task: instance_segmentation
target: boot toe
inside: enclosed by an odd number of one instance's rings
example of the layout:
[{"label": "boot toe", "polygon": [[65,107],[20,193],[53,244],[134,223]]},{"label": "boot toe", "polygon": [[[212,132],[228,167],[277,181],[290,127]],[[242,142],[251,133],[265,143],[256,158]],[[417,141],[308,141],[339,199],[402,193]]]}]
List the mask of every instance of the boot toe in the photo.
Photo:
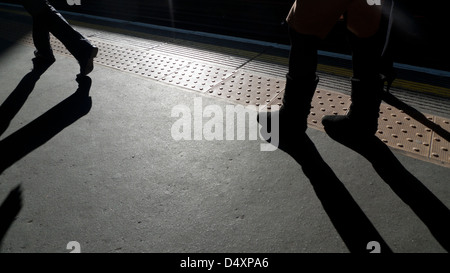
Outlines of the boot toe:
[{"label": "boot toe", "polygon": [[80,74],[84,76],[85,76],[92,72],[94,67],[94,58],[97,56],[98,52],[98,48],[94,46],[91,49],[90,53],[88,55],[84,60],[80,61]]}]

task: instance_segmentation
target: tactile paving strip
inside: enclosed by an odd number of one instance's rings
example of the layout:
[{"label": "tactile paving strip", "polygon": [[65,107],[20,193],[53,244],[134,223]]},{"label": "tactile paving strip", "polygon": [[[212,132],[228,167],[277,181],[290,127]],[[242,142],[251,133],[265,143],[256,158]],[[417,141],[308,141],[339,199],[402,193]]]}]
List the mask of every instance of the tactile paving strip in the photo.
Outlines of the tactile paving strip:
[{"label": "tactile paving strip", "polygon": [[439,160],[446,162],[450,162],[450,119],[446,119],[439,117],[435,117],[435,124],[439,126],[443,129],[441,135],[434,131],[432,136],[431,153],[430,157]]},{"label": "tactile paving strip", "polygon": [[315,95],[311,104],[311,111],[308,119],[308,123],[316,127],[323,128],[321,121],[325,115],[343,115],[347,113],[351,102],[349,96],[344,95],[340,93],[323,90],[316,90]]},{"label": "tactile paving strip", "polygon": [[167,83],[176,85],[182,87],[191,89],[196,91],[205,92],[210,89],[219,84],[224,80],[234,73],[234,71],[228,68],[198,63],[192,63],[187,66],[173,73],[162,78],[162,81]]},{"label": "tactile paving strip", "polygon": [[[327,115],[343,115],[347,113],[351,102],[350,97],[339,92],[335,92],[320,88],[317,88],[313,97],[311,104],[311,108],[310,113],[308,117],[308,124],[314,128],[323,129],[321,122],[322,118]],[[271,106],[274,105],[282,106],[282,99],[284,94],[284,90],[274,99],[270,103],[267,107],[267,110],[271,110]]]},{"label": "tactile paving strip", "polygon": [[227,50],[223,47],[208,45],[203,45],[196,43],[191,42],[187,43],[182,41],[180,44],[167,43],[162,45],[155,48],[155,50],[160,52],[166,54],[176,55],[201,61],[202,62],[206,62],[218,65],[227,66],[231,68],[236,69],[244,65],[249,59],[257,56],[257,53],[253,52],[249,52],[242,50]]},{"label": "tactile paving strip", "polygon": [[[420,155],[425,157],[429,157],[431,144],[432,130],[405,113],[401,110],[396,109],[396,108],[386,104],[382,104],[380,108],[380,115],[377,136],[386,144],[397,149],[416,155]],[[426,116],[429,121],[433,121],[434,117],[430,115]]]},{"label": "tactile paving strip", "polygon": [[260,71],[258,72],[278,77],[284,77],[288,71],[288,57],[276,57],[271,55],[265,54],[261,54],[254,59],[244,65],[242,68],[247,70],[254,71]]},{"label": "tactile paving strip", "polygon": [[155,53],[146,53],[138,55],[137,58],[128,61],[122,68],[123,70],[151,78],[157,80],[163,79],[165,77],[181,69],[189,64],[189,61],[182,59]]},{"label": "tactile paving strip", "polygon": [[[145,50],[149,50],[162,45],[166,42],[172,40],[168,38],[164,39],[163,37],[147,34],[147,39],[118,33],[112,33],[104,31],[96,31],[91,35],[87,37],[91,38],[89,39],[94,38],[100,41],[102,41],[119,44],[123,46],[127,46],[138,48]],[[78,30],[84,34],[89,31],[89,28],[83,27],[79,27]]]},{"label": "tactile paving strip", "polygon": [[280,79],[273,78],[241,70],[239,70],[230,77],[225,80],[218,85],[208,91],[208,93],[214,96],[229,99],[234,102],[239,104],[260,106],[269,104],[273,99],[281,93],[285,86],[285,81]]},{"label": "tactile paving strip", "polygon": [[[96,37],[90,37],[91,41],[100,48],[99,55],[94,61],[99,64],[193,90],[217,97],[227,99],[230,103],[237,104],[262,106],[270,111],[273,105],[281,106],[285,82],[283,78],[275,76],[271,73],[255,73],[251,71],[216,64],[221,56],[210,63],[206,62],[210,56],[200,58],[202,50],[198,50],[192,55],[180,50],[178,54],[161,51],[164,47],[146,48],[129,46],[130,40],[125,44],[116,43],[109,40],[103,40]],[[380,110],[379,129],[376,135],[389,146],[415,156],[432,162],[450,165],[450,147],[448,134],[450,130],[449,119],[428,115],[426,124],[434,124],[442,129],[439,134],[396,108],[383,103]],[[308,121],[311,127],[323,129],[320,120],[326,115],[346,114],[351,103],[349,95],[325,89],[320,85],[314,96]],[[31,35],[20,36],[14,34],[13,28],[0,27],[0,33],[4,37],[16,40],[18,36],[21,42],[33,46]],[[70,56],[71,55],[59,40],[52,37],[51,42],[54,52]],[[23,24],[17,24],[21,31],[25,30]],[[166,48],[178,48],[175,44]],[[251,61],[245,67],[251,67]],[[326,81],[326,75],[321,79]]]}]

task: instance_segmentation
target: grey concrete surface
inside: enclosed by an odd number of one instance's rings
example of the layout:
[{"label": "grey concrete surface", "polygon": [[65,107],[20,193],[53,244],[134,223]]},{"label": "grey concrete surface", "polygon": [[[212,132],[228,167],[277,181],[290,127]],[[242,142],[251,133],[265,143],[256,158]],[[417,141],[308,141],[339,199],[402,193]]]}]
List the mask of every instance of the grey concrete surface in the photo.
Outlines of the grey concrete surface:
[{"label": "grey concrete surface", "polygon": [[[73,58],[57,55],[57,61],[40,79],[1,137],[0,146],[10,158],[18,157],[14,152],[22,153],[17,160],[8,160],[0,176],[0,203],[18,184],[23,188],[23,206],[3,238],[0,251],[5,253],[70,252],[65,248],[70,241],[79,241],[82,252],[152,252],[309,253],[326,253],[367,252],[366,243],[382,239],[382,252],[419,253],[448,252],[448,237],[436,226],[436,222],[446,223],[450,205],[449,168],[393,153],[409,175],[397,177],[397,187],[386,177],[382,178],[371,163],[358,153],[334,141],[323,132],[311,129],[307,132],[321,158],[311,156],[311,162],[302,166],[290,155],[280,150],[269,152],[260,151],[261,140],[207,141],[174,141],[170,130],[178,118],[170,116],[174,107],[181,105],[193,107],[195,98],[202,98],[203,106],[216,105],[225,111],[228,102],[98,65],[90,76],[92,83],[88,96],[70,100],[78,87],[75,77],[79,67]],[[4,102],[32,67],[33,48],[17,44],[0,53],[0,103]]]}]

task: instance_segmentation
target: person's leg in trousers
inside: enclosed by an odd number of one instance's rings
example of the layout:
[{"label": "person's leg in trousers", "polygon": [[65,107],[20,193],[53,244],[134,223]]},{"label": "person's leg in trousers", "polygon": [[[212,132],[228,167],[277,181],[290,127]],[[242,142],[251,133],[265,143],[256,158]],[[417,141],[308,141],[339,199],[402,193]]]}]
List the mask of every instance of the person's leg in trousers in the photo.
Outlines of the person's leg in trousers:
[{"label": "person's leg in trousers", "polygon": [[47,59],[54,59],[54,57],[52,49],[50,42],[50,33],[49,31],[47,22],[44,21],[46,20],[34,19],[33,17],[33,29],[32,34],[33,40],[36,50],[35,54],[43,57]]},{"label": "person's leg in trousers", "polygon": [[76,58],[80,65],[80,75],[88,75],[93,69],[93,60],[96,56],[98,52],[98,48],[94,46],[82,35],[74,29],[69,24],[58,11],[45,0],[23,0],[23,5],[33,18],[33,39],[37,50],[35,52],[36,57],[32,62],[40,64],[41,69],[43,64],[49,66],[54,62],[54,59],[50,44],[50,39],[49,32],[62,42],[72,55]]},{"label": "person's leg in trousers", "polygon": [[48,24],[44,18],[41,19],[36,16],[33,16],[33,28],[32,32],[33,42],[36,49],[34,53],[35,57],[32,61],[33,61],[33,72],[41,75],[55,62],[55,58],[50,43],[50,34],[48,28]]},{"label": "person's leg in trousers", "polygon": [[93,60],[96,56],[98,52],[98,49],[90,43],[90,41],[72,27],[63,17],[59,12],[49,5],[45,12],[46,20],[48,22],[49,30],[57,39],[61,41],[68,50],[78,61],[80,65],[80,74],[86,75],[92,71],[93,67]]}]

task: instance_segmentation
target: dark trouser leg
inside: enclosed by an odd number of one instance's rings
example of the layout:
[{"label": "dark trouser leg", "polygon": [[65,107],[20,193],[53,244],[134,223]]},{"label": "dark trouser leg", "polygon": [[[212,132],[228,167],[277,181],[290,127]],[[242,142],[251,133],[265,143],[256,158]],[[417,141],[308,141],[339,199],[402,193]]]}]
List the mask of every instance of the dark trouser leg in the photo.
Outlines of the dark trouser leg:
[{"label": "dark trouser leg", "polygon": [[59,40],[61,41],[68,50],[77,60],[80,66],[80,75],[87,75],[93,70],[94,66],[93,61],[98,52],[98,48],[92,45],[90,41],[72,27],[63,17],[63,16],[46,1],[44,7],[38,15],[33,16],[35,19],[44,22],[48,26],[48,30]]},{"label": "dark trouser leg", "polygon": [[48,5],[48,7],[43,14],[46,18],[44,19],[48,22],[49,30],[57,39],[61,41],[71,54],[79,61],[86,57],[89,53],[90,49],[92,48],[92,44],[81,34],[72,27],[63,17],[59,12],[52,7],[53,6]]},{"label": "dark trouser leg", "polygon": [[33,31],[32,35],[34,44],[36,48],[35,53],[34,51],[35,58],[33,58],[33,71],[35,76],[39,76],[43,74],[55,61],[55,57],[54,57],[50,42],[50,37],[49,33],[48,24],[45,19],[40,17],[36,15],[37,16],[33,16]]},{"label": "dark trouser leg", "polygon": [[33,17],[33,31],[32,35],[33,37],[33,41],[37,51],[36,56],[39,56],[47,59],[51,59],[55,57],[53,57],[53,52],[50,43],[50,37],[49,32],[48,25],[45,20],[41,20],[38,18]]}]

